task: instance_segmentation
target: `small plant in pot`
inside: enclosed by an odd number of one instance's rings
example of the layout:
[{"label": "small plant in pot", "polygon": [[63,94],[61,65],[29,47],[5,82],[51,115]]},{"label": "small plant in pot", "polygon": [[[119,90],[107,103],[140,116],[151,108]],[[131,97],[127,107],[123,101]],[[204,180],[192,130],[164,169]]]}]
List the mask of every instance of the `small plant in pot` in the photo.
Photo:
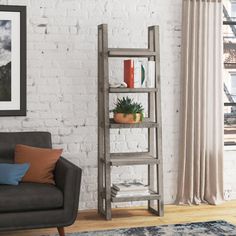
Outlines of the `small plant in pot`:
[{"label": "small plant in pot", "polygon": [[134,100],[128,97],[124,97],[121,99],[118,98],[118,99],[114,109],[112,110],[111,110],[114,114],[114,121],[117,123],[130,123],[128,124],[138,123],[142,121],[144,116],[143,113],[144,109],[142,105],[139,103],[132,101]]}]

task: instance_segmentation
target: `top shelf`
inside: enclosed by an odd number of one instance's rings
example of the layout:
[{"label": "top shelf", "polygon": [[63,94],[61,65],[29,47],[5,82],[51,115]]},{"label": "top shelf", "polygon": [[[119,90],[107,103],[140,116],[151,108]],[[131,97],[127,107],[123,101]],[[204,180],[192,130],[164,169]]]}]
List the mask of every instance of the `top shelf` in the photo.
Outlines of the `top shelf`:
[{"label": "top shelf", "polygon": [[110,93],[153,93],[158,92],[158,88],[116,88],[110,87],[109,90]]},{"label": "top shelf", "polygon": [[111,57],[153,57],[153,56],[157,57],[158,56],[158,52],[152,51],[148,49],[130,48],[109,48],[108,51],[108,56]]}]

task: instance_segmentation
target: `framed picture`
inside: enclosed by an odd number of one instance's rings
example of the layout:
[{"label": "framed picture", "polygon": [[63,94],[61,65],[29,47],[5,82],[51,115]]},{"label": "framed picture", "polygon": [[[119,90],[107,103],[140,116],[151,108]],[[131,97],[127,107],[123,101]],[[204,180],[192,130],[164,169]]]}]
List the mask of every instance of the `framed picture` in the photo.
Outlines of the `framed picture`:
[{"label": "framed picture", "polygon": [[0,116],[26,116],[26,6],[20,6],[0,5]]}]

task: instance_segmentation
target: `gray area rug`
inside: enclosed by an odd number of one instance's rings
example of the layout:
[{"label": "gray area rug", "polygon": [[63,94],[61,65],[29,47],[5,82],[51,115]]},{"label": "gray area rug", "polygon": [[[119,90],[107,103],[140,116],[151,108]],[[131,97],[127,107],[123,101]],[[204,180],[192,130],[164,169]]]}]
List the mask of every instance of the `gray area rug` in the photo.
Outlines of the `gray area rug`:
[{"label": "gray area rug", "polygon": [[141,227],[125,229],[119,229],[103,231],[86,232],[67,234],[69,236],[157,236],[161,235],[170,236],[210,236],[214,235],[221,236],[236,236],[236,226],[224,221],[212,221],[208,222],[203,222],[183,224],[167,225],[156,226],[150,227]]}]

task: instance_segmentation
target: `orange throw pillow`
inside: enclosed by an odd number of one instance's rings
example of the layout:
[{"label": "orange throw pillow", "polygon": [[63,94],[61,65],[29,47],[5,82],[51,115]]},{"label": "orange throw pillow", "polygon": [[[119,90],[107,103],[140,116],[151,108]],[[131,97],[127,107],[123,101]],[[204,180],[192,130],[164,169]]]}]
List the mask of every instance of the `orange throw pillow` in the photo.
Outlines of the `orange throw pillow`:
[{"label": "orange throw pillow", "polygon": [[22,163],[28,163],[30,164],[30,168],[22,179],[22,182],[29,182],[44,183],[55,184],[54,179],[53,171],[54,171],[56,163],[59,159],[62,153],[62,149],[53,149],[39,148],[23,145],[18,144],[15,148],[15,163],[21,164]]}]

